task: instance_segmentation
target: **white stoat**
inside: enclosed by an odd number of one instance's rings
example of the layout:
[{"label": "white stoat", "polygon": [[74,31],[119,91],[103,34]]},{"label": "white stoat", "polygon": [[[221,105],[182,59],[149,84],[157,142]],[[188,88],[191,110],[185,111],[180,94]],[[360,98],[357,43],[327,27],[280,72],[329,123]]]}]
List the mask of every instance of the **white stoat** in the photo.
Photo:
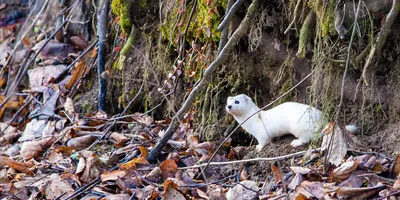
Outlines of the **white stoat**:
[{"label": "white stoat", "polygon": [[[256,147],[257,151],[261,151],[266,144],[274,138],[288,134],[292,134],[297,138],[290,143],[293,147],[297,147],[307,143],[313,138],[316,133],[318,137],[322,135],[320,129],[325,124],[321,111],[311,106],[294,102],[286,102],[266,111],[261,111],[253,116],[242,125],[243,128],[257,139],[259,144]],[[241,94],[234,97],[228,97],[227,102],[226,109],[228,113],[232,114],[238,123],[241,123],[251,115],[260,110],[249,97],[243,94]],[[354,125],[350,125],[345,128],[351,132],[355,132],[357,129]]]}]

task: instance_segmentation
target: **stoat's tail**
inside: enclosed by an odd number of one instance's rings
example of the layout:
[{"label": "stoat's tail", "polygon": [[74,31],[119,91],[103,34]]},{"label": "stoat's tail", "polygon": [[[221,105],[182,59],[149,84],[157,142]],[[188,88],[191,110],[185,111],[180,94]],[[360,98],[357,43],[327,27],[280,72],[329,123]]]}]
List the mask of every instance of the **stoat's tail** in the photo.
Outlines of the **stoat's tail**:
[{"label": "stoat's tail", "polygon": [[358,129],[359,128],[355,125],[353,125],[349,124],[351,125],[346,125],[346,127],[345,127],[347,131],[352,132],[350,133],[355,133]]}]

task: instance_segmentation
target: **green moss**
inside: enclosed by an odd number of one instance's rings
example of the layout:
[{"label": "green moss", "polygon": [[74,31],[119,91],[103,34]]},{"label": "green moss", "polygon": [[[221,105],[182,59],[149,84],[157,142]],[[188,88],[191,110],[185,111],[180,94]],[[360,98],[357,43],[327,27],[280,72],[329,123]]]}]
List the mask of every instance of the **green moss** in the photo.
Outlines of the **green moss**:
[{"label": "green moss", "polygon": [[142,8],[146,8],[147,6],[147,0],[140,0],[139,4]]},{"label": "green moss", "polygon": [[[206,0],[198,0],[197,8],[193,15],[192,20],[189,26],[187,36],[187,40],[190,41],[194,40],[196,38],[201,42],[205,42],[209,41],[218,42],[221,36],[221,32],[217,30],[222,14],[217,15],[217,10],[224,10],[226,7],[226,2],[215,1],[211,5],[207,5]],[[186,10],[181,14],[179,14],[180,10],[179,9],[180,6],[179,3],[174,7],[163,25],[159,27],[164,38],[168,39],[172,45],[176,46],[176,39],[178,35],[182,36],[186,28],[187,23],[190,17],[191,10],[193,6],[193,2],[187,5]]]},{"label": "green moss", "polygon": [[309,7],[316,13],[318,22],[317,24],[321,27],[322,33],[321,33],[323,38],[324,37],[328,35],[335,35],[337,34],[335,30],[334,21],[334,15],[335,7],[336,5],[335,0],[330,0],[327,4],[323,2],[325,1],[319,0],[309,0],[308,3]]},{"label": "green moss", "polygon": [[302,59],[305,57],[306,51],[306,47],[311,37],[311,30],[314,24],[313,22],[314,20],[315,14],[312,10],[307,16],[303,23],[302,27],[300,32],[299,43],[298,51],[296,55],[298,58]]},{"label": "green moss", "polygon": [[121,28],[124,33],[129,34],[131,31],[132,23],[133,25],[130,15],[130,5],[128,2],[128,0],[113,0],[111,4],[111,6],[112,10],[115,15],[119,16]]}]

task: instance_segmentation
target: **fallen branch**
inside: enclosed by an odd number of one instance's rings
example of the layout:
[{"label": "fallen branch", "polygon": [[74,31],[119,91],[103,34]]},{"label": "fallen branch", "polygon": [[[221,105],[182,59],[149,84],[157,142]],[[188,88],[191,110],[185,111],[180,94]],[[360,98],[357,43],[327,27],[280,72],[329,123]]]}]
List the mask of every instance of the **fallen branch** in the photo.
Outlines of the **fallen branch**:
[{"label": "fallen branch", "polygon": [[[181,170],[190,169],[202,167],[205,167],[209,165],[223,165],[232,164],[249,162],[260,161],[276,161],[288,159],[294,157],[303,156],[308,151],[302,151],[282,156],[267,158],[257,158],[240,160],[221,162],[215,162],[205,163],[198,165],[194,165],[192,166],[177,168]],[[316,149],[317,151],[320,149]]]},{"label": "fallen branch", "polygon": [[260,0],[254,0],[249,7],[246,15],[237,29],[227,43],[215,60],[211,63],[205,71],[203,78],[199,81],[190,93],[188,97],[183,105],[173,118],[171,123],[166,131],[164,135],[157,143],[151,151],[148,156],[148,162],[156,162],[158,156],[162,149],[173,134],[176,130],[183,115],[188,111],[190,107],[196,99],[196,98],[205,88],[208,84],[215,69],[221,65],[226,60],[228,56],[231,52],[233,48],[246,33],[249,27],[251,22],[253,21],[256,10],[258,10]]}]

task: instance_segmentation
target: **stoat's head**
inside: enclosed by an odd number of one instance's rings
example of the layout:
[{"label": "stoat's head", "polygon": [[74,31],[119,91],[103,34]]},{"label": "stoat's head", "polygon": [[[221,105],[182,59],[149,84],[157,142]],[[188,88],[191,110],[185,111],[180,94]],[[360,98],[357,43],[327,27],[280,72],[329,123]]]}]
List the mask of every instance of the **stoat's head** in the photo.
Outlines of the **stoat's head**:
[{"label": "stoat's head", "polygon": [[227,103],[226,108],[227,112],[233,115],[234,116],[240,116],[244,115],[251,110],[249,108],[254,104],[251,99],[251,98],[244,94],[241,94],[236,96],[227,98]]}]

